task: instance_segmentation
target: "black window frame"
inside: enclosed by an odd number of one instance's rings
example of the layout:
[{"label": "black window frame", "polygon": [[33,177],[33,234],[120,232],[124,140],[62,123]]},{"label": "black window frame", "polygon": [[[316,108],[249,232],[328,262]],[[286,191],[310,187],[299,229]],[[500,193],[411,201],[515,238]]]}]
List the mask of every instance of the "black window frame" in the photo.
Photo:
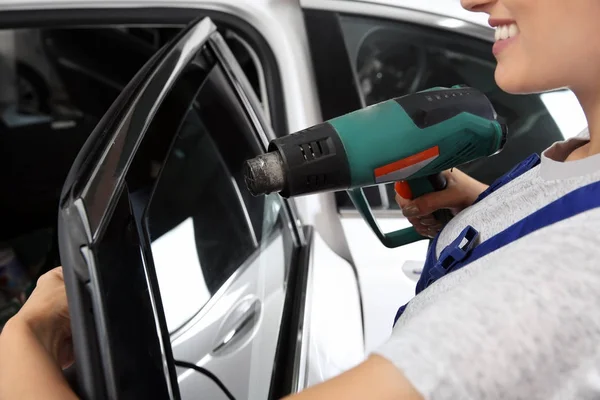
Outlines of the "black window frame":
[{"label": "black window frame", "polygon": [[[92,336],[92,343],[79,342],[79,353],[92,362],[85,363],[88,368],[84,373],[83,385],[88,396],[102,388],[102,370],[108,371],[107,386],[114,393],[116,383],[125,384],[131,392],[145,397],[170,390],[161,385],[159,364],[170,371],[171,392],[177,397],[169,339],[157,281],[150,258],[140,256],[149,252],[148,243],[140,233],[143,229],[130,206],[127,187],[127,175],[135,161],[142,127],[149,121],[147,111],[156,99],[169,67],[178,51],[170,52],[171,47],[180,45],[172,43],[153,57],[119,97],[92,134],[74,164],[63,193],[60,230],[62,242],[61,255],[70,261],[65,276],[71,309],[80,316],[75,321],[74,336],[80,340]],[[241,71],[215,28],[204,46],[203,59],[186,62],[185,67],[205,64],[224,67],[228,81],[257,136],[258,144],[265,152],[269,137],[275,136],[260,113],[257,99],[249,94],[252,90],[247,81],[241,80]],[[294,350],[297,344],[286,341],[288,334],[296,334],[293,316],[304,309],[303,288],[288,283],[297,281],[303,270],[297,261],[306,244],[303,234],[296,225],[291,205],[287,200],[281,200],[294,246],[292,260],[286,279],[286,294],[273,378],[293,368],[282,355]],[[137,362],[146,357],[145,369],[124,371],[122,366],[103,357],[104,369],[100,367],[96,354],[100,354],[93,338],[102,338],[99,342],[106,355],[115,351],[114,343],[108,343],[106,320],[111,322],[112,330],[122,331],[127,325],[140,334],[130,346],[139,350],[133,360]],[[114,321],[106,318],[106,311],[102,307],[108,293],[96,286],[107,279],[116,283],[116,287],[124,288],[123,280],[127,280],[132,288],[141,285],[136,292],[142,297],[132,299],[140,313],[138,321],[123,321],[116,325]],[[161,56],[170,54],[169,62],[161,61],[163,68],[155,71],[144,92],[140,92],[141,85]],[[114,273],[126,260],[129,273],[119,276]],[[173,88],[185,89],[189,87],[188,82],[176,80]],[[102,271],[93,264],[107,254]],[[96,303],[97,318],[84,311]],[[86,289],[92,282],[95,289],[91,298]],[[139,110],[132,106],[138,92],[146,95],[135,100]],[[153,321],[159,337],[144,332],[153,331]],[[121,368],[120,372],[111,374],[111,366]],[[142,385],[142,381],[151,379],[152,385]],[[126,129],[137,120],[132,132]],[[165,100],[173,93],[172,89],[166,92]],[[100,281],[94,271],[103,272]],[[180,102],[178,91],[172,98]],[[104,237],[109,232],[115,240]],[[116,250],[120,245],[126,251],[120,252]],[[118,310],[113,300],[111,310]],[[124,336],[132,341],[131,332]],[[152,372],[152,366],[155,376],[145,376]],[[122,382],[125,376],[132,381]],[[197,79],[199,74],[189,74]],[[94,248],[101,253],[93,254]]]}]

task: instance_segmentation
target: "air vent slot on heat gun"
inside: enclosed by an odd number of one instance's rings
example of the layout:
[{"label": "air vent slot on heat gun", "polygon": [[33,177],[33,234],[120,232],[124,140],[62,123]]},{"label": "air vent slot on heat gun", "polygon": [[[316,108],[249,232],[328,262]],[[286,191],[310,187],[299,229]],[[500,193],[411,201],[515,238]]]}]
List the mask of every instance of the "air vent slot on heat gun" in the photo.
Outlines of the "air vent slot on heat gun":
[{"label": "air vent slot on heat gun", "polygon": [[310,161],[318,159],[330,153],[328,144],[326,138],[325,140],[313,141],[299,145],[299,148],[305,161]]},{"label": "air vent slot on heat gun", "polygon": [[313,174],[315,175],[310,175],[306,177],[306,184],[307,186],[312,188],[313,187],[323,186],[327,185],[327,175],[325,174]]}]

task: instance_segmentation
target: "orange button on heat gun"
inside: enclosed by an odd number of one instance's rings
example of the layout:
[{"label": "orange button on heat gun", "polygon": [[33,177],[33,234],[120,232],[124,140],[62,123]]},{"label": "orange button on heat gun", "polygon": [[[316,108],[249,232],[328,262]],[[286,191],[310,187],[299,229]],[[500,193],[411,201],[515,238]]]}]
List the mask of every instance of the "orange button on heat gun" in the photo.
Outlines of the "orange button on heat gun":
[{"label": "orange button on heat gun", "polygon": [[407,181],[399,181],[395,183],[394,188],[396,193],[401,197],[408,200],[412,200],[413,197],[412,192],[409,185]]}]

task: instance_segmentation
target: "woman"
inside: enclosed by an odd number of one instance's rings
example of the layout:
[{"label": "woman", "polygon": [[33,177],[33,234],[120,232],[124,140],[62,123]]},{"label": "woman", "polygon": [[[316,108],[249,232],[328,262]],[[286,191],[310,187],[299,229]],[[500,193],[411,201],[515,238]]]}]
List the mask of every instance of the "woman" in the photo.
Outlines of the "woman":
[{"label": "woman", "polygon": [[[447,173],[448,189],[410,202],[398,197],[398,202],[413,225],[424,235],[437,236],[429,254],[418,294],[406,308],[401,308],[391,337],[374,355],[353,370],[297,395],[296,399],[577,399],[600,398],[600,262],[600,207],[600,146],[600,40],[597,31],[600,8],[599,0],[461,0],[462,6],[470,11],[487,13],[497,32],[493,50],[498,62],[494,78],[500,88],[509,93],[532,93],[567,87],[576,95],[587,117],[589,129],[574,139],[556,144],[544,152],[541,158],[531,157],[489,189],[458,171]],[[458,215],[443,229],[430,214],[438,208],[450,208]],[[461,250],[470,248],[467,239],[473,239],[470,253]],[[437,265],[444,258],[449,264]]]},{"label": "woman", "polygon": [[[471,11],[489,13],[491,22],[498,30],[494,52],[498,61],[495,80],[503,90],[512,93],[528,93],[568,87],[576,94],[587,116],[589,129],[577,138],[556,144],[546,151],[541,158],[530,157],[489,189],[456,170],[446,173],[449,183],[447,190],[411,201],[398,198],[404,213],[421,233],[437,237],[430,251],[418,294],[406,307],[401,307],[391,338],[363,363],[333,379],[295,395],[293,399],[523,399],[583,399],[600,398],[600,267],[597,263],[600,228],[600,167],[600,88],[600,44],[596,34],[596,22],[600,12],[600,0],[462,0],[462,6]],[[19,380],[2,361],[7,353],[19,358],[10,344],[25,340],[35,344],[36,329],[29,329],[27,306],[0,337],[0,398],[9,398],[3,375]],[[48,371],[46,383],[58,378],[59,356],[51,351],[39,351],[36,356],[44,358]],[[458,215],[443,229],[430,214],[438,208],[450,208]],[[46,333],[38,343],[48,342],[43,337],[65,337],[60,319],[54,319],[57,329],[45,322]],[[53,348],[66,340],[49,340],[51,344],[32,346],[39,350]],[[25,367],[33,363],[34,355],[29,355],[21,362]],[[65,387],[54,382],[57,392]],[[28,302],[40,301],[34,295]]]}]

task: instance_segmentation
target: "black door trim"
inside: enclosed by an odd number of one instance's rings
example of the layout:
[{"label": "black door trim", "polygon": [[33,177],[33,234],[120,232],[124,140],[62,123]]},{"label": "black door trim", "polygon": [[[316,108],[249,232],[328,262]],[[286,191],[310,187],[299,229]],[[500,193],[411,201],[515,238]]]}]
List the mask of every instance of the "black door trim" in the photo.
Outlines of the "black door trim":
[{"label": "black door trim", "polygon": [[300,333],[307,329],[304,324],[306,309],[306,302],[307,286],[309,282],[309,272],[314,231],[312,226],[304,226],[304,234],[307,245],[296,248],[292,259],[284,306],[276,353],[274,362],[274,366],[269,394],[269,399],[279,399],[293,393],[297,384],[296,380],[299,374],[298,368],[298,352],[301,345],[299,341],[304,336]]}]

